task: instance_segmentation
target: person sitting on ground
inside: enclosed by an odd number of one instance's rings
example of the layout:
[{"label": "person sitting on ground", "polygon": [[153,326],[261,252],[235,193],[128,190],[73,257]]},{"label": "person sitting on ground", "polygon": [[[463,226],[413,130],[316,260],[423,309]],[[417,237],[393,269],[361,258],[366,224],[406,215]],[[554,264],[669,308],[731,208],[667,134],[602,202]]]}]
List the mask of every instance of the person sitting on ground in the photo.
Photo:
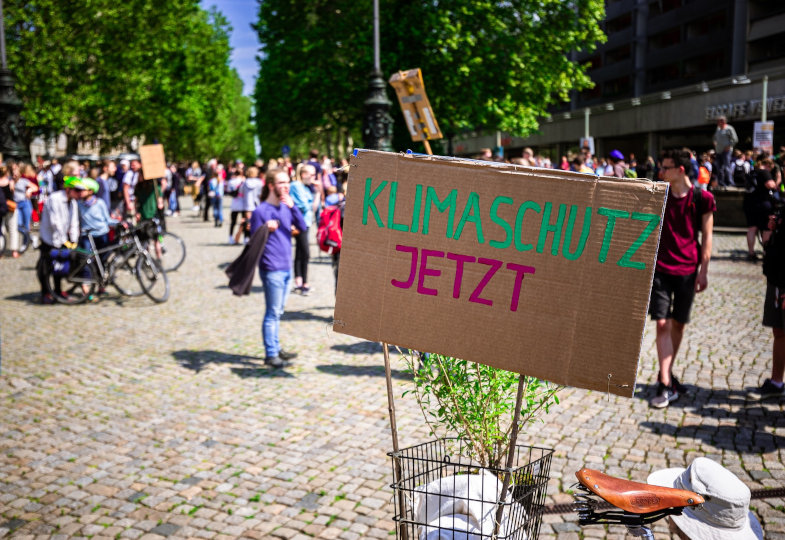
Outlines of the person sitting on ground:
[{"label": "person sitting on ground", "polygon": [[705,502],[699,506],[685,508],[681,515],[673,515],[668,518],[671,533],[681,539],[694,540],[762,540],[763,532],[760,524],[749,507],[751,495],[750,489],[730,471],[709,458],[698,457],[686,468],[671,468],[656,471],[650,474],[647,480],[649,484],[691,491],[705,497]]}]

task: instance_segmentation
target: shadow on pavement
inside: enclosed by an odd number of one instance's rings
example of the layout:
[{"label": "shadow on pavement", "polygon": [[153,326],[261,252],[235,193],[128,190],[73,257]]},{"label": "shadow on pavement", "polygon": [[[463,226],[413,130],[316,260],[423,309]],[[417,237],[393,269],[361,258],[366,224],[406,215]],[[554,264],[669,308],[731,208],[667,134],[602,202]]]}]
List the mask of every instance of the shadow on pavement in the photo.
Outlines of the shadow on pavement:
[{"label": "shadow on pavement", "polygon": [[747,260],[747,253],[746,249],[726,249],[724,250],[719,250],[714,254],[712,254],[712,259],[729,261],[736,262],[742,262],[751,265],[755,265]]},{"label": "shadow on pavement", "polygon": [[331,349],[348,354],[375,354],[384,352],[381,343],[369,341],[361,341],[350,344],[336,344],[331,346]]},{"label": "shadow on pavement", "polygon": [[253,368],[231,368],[231,372],[236,375],[243,378],[295,378],[292,374],[287,372],[284,368],[280,369],[276,369],[265,366],[260,366]]},{"label": "shadow on pavement", "polygon": [[172,352],[172,355],[182,367],[193,370],[198,373],[211,364],[235,364],[242,367],[231,367],[232,373],[244,378],[273,378],[284,377],[289,378],[294,376],[281,369],[274,369],[263,364],[263,358],[259,357],[211,350],[196,351],[192,350],[180,350]]},{"label": "shadow on pavement", "polygon": [[282,321],[300,321],[309,320],[320,321],[328,323],[333,323],[333,317],[327,317],[318,315],[311,313],[307,310],[302,310],[300,311],[285,311],[281,318]]},{"label": "shadow on pavement", "polygon": [[316,257],[312,256],[309,260],[309,265],[315,264],[322,265],[322,264],[327,265],[331,265],[332,263],[332,257],[330,256]]},{"label": "shadow on pavement", "polygon": [[[326,374],[342,376],[374,376],[385,377],[385,371],[384,366],[358,366],[339,364],[331,364],[327,365],[320,365],[316,366],[317,370]],[[412,380],[411,375],[400,370],[392,369],[391,374],[393,378],[401,380]]]},{"label": "shadow on pavement", "polygon": [[[688,418],[680,425],[651,421],[640,422],[639,426],[656,434],[665,434],[675,437],[683,437],[699,440],[704,444],[721,449],[743,452],[770,452],[785,446],[785,438],[770,432],[772,428],[785,427],[785,420],[779,407],[780,400],[770,399],[761,401],[749,399],[745,390],[715,390],[688,385],[689,393],[670,404],[668,408],[691,409],[694,415],[719,420],[717,425],[708,424],[696,418],[693,425]],[[654,396],[657,384],[639,385],[643,392],[636,392],[636,397],[647,400]],[[772,410],[765,405],[774,405],[777,410]]]},{"label": "shadow on pavement", "polygon": [[261,362],[263,358],[253,356],[229,353],[211,350],[179,350],[173,352],[172,355],[182,367],[198,372],[206,366],[210,364],[238,364],[255,368],[261,367],[255,362]]},{"label": "shadow on pavement", "polygon": [[5,300],[24,302],[31,304],[40,304],[40,292],[29,292],[5,297]]},{"label": "shadow on pavement", "polygon": [[[260,293],[264,290],[262,285],[252,285],[251,289],[251,293]],[[215,289],[223,289],[228,290],[230,289],[228,285],[220,285],[215,287]]]}]

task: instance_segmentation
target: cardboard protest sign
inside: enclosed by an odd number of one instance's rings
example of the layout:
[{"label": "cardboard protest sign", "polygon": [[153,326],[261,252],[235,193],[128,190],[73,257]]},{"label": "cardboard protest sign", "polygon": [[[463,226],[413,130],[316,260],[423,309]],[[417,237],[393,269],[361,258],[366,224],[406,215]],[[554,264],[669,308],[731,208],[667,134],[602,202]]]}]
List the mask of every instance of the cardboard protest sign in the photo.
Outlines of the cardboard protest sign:
[{"label": "cardboard protest sign", "polygon": [[633,392],[668,184],[644,180],[601,178],[562,171],[360,150],[351,162],[337,292],[334,328],[337,332],[427,352],[437,352],[560,383],[627,396]]},{"label": "cardboard protest sign", "polygon": [[152,179],[161,178],[166,175],[166,163],[162,144],[155,144],[153,145],[142,145],[139,150],[142,167],[143,175],[145,179]]},{"label": "cardboard protest sign", "polygon": [[411,137],[413,141],[419,141],[433,139],[442,139],[442,135],[425,91],[422,75],[419,68],[404,71],[400,71],[392,75],[389,82],[395,90]]}]

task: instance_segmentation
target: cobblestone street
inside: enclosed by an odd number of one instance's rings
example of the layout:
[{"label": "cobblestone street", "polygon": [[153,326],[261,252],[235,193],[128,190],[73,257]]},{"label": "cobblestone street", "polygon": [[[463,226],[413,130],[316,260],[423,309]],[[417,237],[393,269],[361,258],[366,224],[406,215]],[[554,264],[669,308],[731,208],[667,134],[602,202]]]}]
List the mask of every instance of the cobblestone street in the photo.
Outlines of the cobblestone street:
[{"label": "cobblestone street", "polygon": [[[258,277],[250,297],[233,297],[222,269],[240,253],[240,247],[227,245],[227,227],[217,229],[186,211],[168,225],[186,240],[188,252],[184,265],[170,276],[170,301],[157,305],[145,297],[125,299],[113,292],[98,303],[78,306],[40,306],[34,268],[38,252],[0,259],[0,335],[3,341],[0,382],[0,538],[239,538],[328,539],[393,538],[392,469],[386,453],[391,450],[382,347],[331,331],[334,297],[330,259],[312,246],[311,296],[290,295],[281,329],[282,345],[300,354],[291,367],[275,371],[264,366],[260,327],[265,302]],[[746,262],[743,235],[717,234],[709,274],[709,289],[698,297],[674,371],[693,391],[665,410],[650,409],[647,402],[654,390],[657,368],[653,323],[647,323],[635,399],[567,388],[543,423],[530,426],[520,442],[555,448],[548,503],[570,502],[574,472],[584,465],[642,482],[653,469],[688,465],[697,455],[713,458],[738,475],[750,488],[785,487],[785,400],[751,401],[745,393],[769,376],[772,334],[760,324],[765,283],[760,266]],[[393,356],[394,381],[402,447],[429,440],[420,412],[412,397],[400,398],[408,384],[402,361]],[[545,515],[540,538],[625,538],[624,528],[578,527],[576,514]],[[785,502],[782,498],[751,501],[768,538],[785,538]],[[670,538],[661,524],[657,538]]]}]

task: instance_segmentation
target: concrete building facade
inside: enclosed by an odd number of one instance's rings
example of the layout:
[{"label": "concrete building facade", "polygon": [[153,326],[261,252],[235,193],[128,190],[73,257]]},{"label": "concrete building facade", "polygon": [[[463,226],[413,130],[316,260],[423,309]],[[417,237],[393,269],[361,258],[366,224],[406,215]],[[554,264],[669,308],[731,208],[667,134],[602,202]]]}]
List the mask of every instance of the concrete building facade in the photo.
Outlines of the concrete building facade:
[{"label": "concrete building facade", "polygon": [[486,147],[503,146],[507,156],[516,155],[526,145],[555,157],[578,148],[579,140],[586,135],[587,114],[590,137],[594,137],[596,153],[602,155],[615,148],[637,156],[654,155],[662,148],[685,145],[700,151],[710,148],[717,117],[724,114],[739,133],[739,148],[752,149],[753,123],[761,119],[765,86],[767,119],[775,122],[775,151],[785,139],[785,2],[776,0],[607,0],[604,27],[608,40],[592,53],[573,53],[575,61],[590,64],[589,74],[595,83],[594,89],[573,93],[570,102],[553,109],[551,117],[543,120],[538,134],[523,138],[503,133],[468,134],[453,140],[454,154],[471,155]]}]

